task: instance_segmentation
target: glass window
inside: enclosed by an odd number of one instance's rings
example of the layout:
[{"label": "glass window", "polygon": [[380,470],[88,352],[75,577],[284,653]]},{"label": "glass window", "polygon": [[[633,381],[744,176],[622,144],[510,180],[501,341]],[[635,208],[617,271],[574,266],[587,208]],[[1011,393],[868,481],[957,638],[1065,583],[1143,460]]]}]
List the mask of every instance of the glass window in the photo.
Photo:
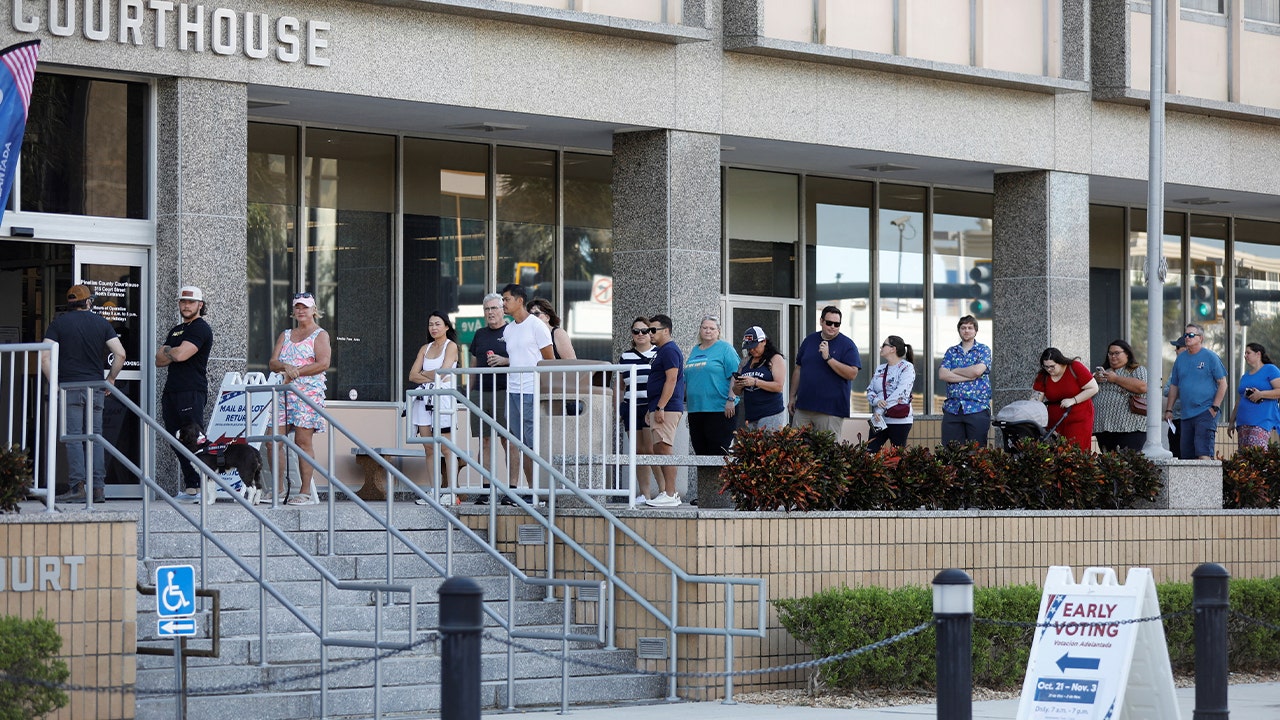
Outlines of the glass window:
[{"label": "glass window", "polygon": [[[1124,312],[1126,245],[1125,209],[1121,207],[1090,205],[1090,338],[1089,365],[1104,364],[1109,343],[1115,339],[1123,339],[1132,344]],[[1137,355],[1138,362],[1145,363],[1145,355]]]},{"label": "glass window", "polygon": [[1232,318],[1233,334],[1232,345],[1236,367],[1233,375],[1240,375],[1244,370],[1243,348],[1247,343],[1258,342],[1274,358],[1280,350],[1280,224],[1238,219],[1235,224],[1235,238],[1233,253],[1235,304]]},{"label": "glass window", "polygon": [[[989,194],[940,189],[934,190],[934,211],[932,237],[933,326],[934,330],[933,357],[928,373],[934,378],[947,349],[958,342],[957,326],[961,317],[972,315],[979,320],[979,341],[991,347],[992,245],[993,196]],[[923,337],[914,342],[904,337],[917,349],[917,382],[920,389],[924,378]],[[936,383],[932,405],[925,408],[929,412],[940,413],[947,388],[945,383]]]},{"label": "glass window", "polygon": [[41,73],[36,73],[22,151],[22,211],[138,219],[146,219],[149,190],[147,182],[147,129],[150,125],[146,84]]},{"label": "glass window", "polygon": [[289,302],[297,276],[296,258],[298,187],[297,176],[299,131],[295,127],[255,123],[248,125],[247,247],[248,313],[248,369],[266,373],[277,333],[290,321]]},{"label": "glass window", "polygon": [[[1130,342],[1139,358],[1149,358],[1147,345],[1148,327],[1148,290],[1145,279],[1145,267],[1147,251],[1146,214],[1145,209],[1132,209],[1130,213],[1129,252],[1130,256],[1131,327]],[[1164,220],[1164,238],[1162,250],[1169,266],[1164,286],[1163,337],[1171,341],[1184,331],[1184,313],[1182,305],[1182,277],[1184,265],[1181,240],[1185,227],[1185,215],[1166,212]],[[1166,341],[1160,348],[1164,361],[1163,377],[1167,378],[1175,355],[1172,347]]]},{"label": "glass window", "polygon": [[[923,352],[926,331],[924,293],[924,264],[925,216],[927,188],[901,185],[881,184],[879,226],[877,230],[879,303],[878,312],[878,335],[872,339],[872,347],[878,348],[885,337],[895,335],[902,337],[905,342],[921,350],[915,357],[918,393],[923,387],[926,359]],[[873,368],[878,362],[878,355],[864,358],[864,369]]]},{"label": "glass window", "polygon": [[560,313],[562,324],[570,335],[578,358],[610,360],[612,349],[612,302],[613,286],[612,261],[612,156],[565,153],[563,157],[564,206],[563,307]]},{"label": "glass window", "polygon": [[799,230],[798,175],[737,169],[728,169],[725,176],[726,190],[726,221],[728,237],[729,275],[728,289],[731,294],[789,298],[796,298],[795,265],[795,252]]},{"label": "glass window", "polygon": [[1244,0],[1243,16],[1249,20],[1272,23],[1280,23],[1280,0]]},{"label": "glass window", "polygon": [[456,315],[483,317],[482,300],[487,290],[487,236],[489,208],[489,145],[409,138],[404,140],[403,184],[403,215],[402,350],[404,383],[420,345],[426,341],[426,325],[431,312],[438,309],[456,319]]},{"label": "glass window", "polygon": [[798,349],[800,341],[818,328],[819,314],[823,306],[832,305],[841,308],[843,320],[841,331],[853,339],[863,357],[864,371],[859,373],[853,384],[852,406],[860,412],[867,412],[865,391],[871,372],[865,371],[868,366],[874,370],[879,342],[872,342],[870,298],[871,261],[871,213],[874,185],[868,182],[811,177],[806,179],[806,296],[808,300],[803,320],[792,325],[796,330],[793,346]]},{"label": "glass window", "polygon": [[1180,5],[1183,9],[1220,14],[1224,13],[1224,0],[1180,0]]},{"label": "glass window", "polygon": [[497,211],[495,232],[497,243],[497,288],[514,281],[527,286],[530,299],[540,297],[555,301],[556,178],[556,155],[554,151],[523,148],[500,147],[496,150],[497,175],[495,181]]},{"label": "glass window", "polygon": [[303,287],[316,293],[316,301],[324,316],[319,323],[329,331],[334,354],[328,376],[328,396],[332,399],[391,400],[393,353],[396,340],[392,331],[393,314],[392,246],[395,199],[395,137],[330,130],[308,130],[303,174],[307,224]]}]

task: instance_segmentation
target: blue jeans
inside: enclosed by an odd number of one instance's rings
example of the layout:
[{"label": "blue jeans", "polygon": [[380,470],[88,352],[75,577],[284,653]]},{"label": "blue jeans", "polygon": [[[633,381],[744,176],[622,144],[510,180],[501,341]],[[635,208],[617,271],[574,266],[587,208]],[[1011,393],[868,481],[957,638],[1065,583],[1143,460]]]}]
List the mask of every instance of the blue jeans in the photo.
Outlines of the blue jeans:
[{"label": "blue jeans", "polygon": [[1190,418],[1186,417],[1182,418],[1180,431],[1181,455],[1182,459],[1196,459],[1202,457],[1214,458],[1215,454],[1217,419],[1211,410],[1207,410],[1202,413]]},{"label": "blue jeans", "polygon": [[[66,416],[66,430],[68,434],[85,434],[84,420],[87,394],[93,395],[92,421],[92,432],[101,433],[104,395],[99,391],[85,388],[67,389]],[[70,488],[74,490],[84,486],[86,478],[86,466],[84,442],[67,443],[67,469]],[[92,443],[93,488],[105,488],[105,454],[102,444]]]}]

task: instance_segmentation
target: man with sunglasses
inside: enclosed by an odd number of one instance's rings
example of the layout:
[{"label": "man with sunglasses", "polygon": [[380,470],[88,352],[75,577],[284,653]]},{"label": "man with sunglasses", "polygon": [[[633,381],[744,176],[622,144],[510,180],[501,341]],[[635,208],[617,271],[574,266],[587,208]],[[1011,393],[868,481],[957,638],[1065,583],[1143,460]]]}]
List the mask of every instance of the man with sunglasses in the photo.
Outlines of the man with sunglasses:
[{"label": "man with sunglasses", "polygon": [[850,416],[851,383],[859,373],[861,366],[860,352],[852,339],[840,333],[842,314],[837,306],[825,306],[821,313],[821,329],[809,335],[803,342],[797,354],[791,382],[791,396],[788,410],[793,414],[792,426],[812,425],[816,429],[829,431],[840,437],[844,420]]},{"label": "man with sunglasses", "polygon": [[1179,435],[1183,458],[1213,459],[1220,407],[1227,389],[1226,370],[1218,355],[1204,347],[1204,331],[1198,324],[1187,324],[1183,337],[1187,350],[1177,356],[1170,376],[1164,416],[1167,421],[1173,419],[1173,406],[1181,399],[1182,420]]}]

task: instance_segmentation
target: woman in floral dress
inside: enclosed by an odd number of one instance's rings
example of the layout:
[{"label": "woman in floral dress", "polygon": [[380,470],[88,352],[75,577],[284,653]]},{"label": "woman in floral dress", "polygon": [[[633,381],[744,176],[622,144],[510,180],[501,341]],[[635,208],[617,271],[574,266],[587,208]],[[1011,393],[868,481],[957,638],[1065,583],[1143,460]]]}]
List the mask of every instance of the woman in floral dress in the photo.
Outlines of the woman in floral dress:
[{"label": "woman in floral dress", "polygon": [[[302,395],[317,405],[324,407],[326,391],[326,371],[330,365],[331,347],[328,333],[316,324],[319,313],[313,294],[303,291],[293,297],[292,314],[296,324],[295,328],[283,332],[275,346],[269,366],[271,371],[281,373],[297,394]],[[313,435],[326,429],[326,421],[311,407],[291,392],[282,394],[278,422],[286,433],[290,431],[294,432],[294,441],[307,457],[313,457]],[[320,503],[312,483],[313,467],[311,462],[299,462],[300,493],[288,500],[288,505],[314,505]]]}]

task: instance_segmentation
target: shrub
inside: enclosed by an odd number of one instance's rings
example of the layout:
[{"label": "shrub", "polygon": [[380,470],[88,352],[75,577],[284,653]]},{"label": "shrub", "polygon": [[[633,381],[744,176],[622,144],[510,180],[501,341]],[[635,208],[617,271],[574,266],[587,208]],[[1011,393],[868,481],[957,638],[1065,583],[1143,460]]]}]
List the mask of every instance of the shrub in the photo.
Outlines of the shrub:
[{"label": "shrub", "polygon": [[26,498],[32,475],[28,454],[15,444],[0,449],[0,512],[18,512],[20,502]]},{"label": "shrub", "polygon": [[815,450],[815,433],[809,428],[800,429],[785,427],[776,432],[763,429],[741,429],[735,435],[734,450],[721,472],[722,492],[729,492],[737,508],[747,510],[773,510],[778,508],[804,510],[817,509],[825,496],[829,499],[832,493],[830,485],[832,476],[820,466],[818,454]]},{"label": "shrub", "polygon": [[1248,447],[1239,449],[1233,457],[1223,462],[1223,491],[1224,507],[1230,509],[1253,508],[1280,508],[1280,450],[1273,446],[1263,447]]},{"label": "shrub", "polygon": [[70,675],[65,662],[55,656],[61,650],[62,639],[53,622],[41,616],[29,620],[14,616],[0,617],[0,672],[8,678],[0,681],[0,720],[20,720],[44,715],[66,705],[69,699],[63,691],[47,686],[64,683]]},{"label": "shrub", "polygon": [[1130,449],[1123,449],[1118,451],[1097,456],[1096,462],[1104,478],[1110,481],[1111,487],[1109,495],[1102,493],[1095,501],[1095,507],[1109,507],[1120,509],[1131,507],[1138,500],[1150,502],[1155,500],[1162,486],[1162,478],[1159,468],[1151,460],[1141,453]]}]

